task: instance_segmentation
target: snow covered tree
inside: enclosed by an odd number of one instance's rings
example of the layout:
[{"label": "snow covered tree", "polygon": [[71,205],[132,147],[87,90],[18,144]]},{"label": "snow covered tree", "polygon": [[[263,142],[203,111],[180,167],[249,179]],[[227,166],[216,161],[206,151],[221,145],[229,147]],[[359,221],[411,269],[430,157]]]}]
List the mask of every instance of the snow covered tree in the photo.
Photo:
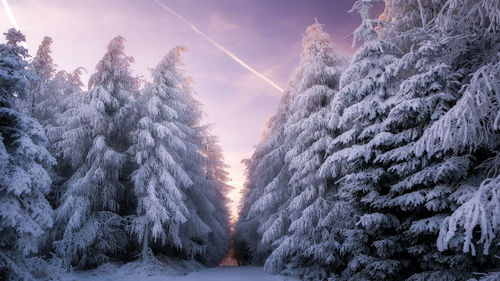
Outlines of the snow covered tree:
[{"label": "snow covered tree", "polygon": [[304,49],[299,67],[295,70],[290,81],[289,113],[284,128],[286,150],[285,161],[290,178],[285,188],[289,189],[290,194],[285,204],[281,206],[276,218],[267,223],[263,237],[262,244],[275,243],[273,250],[265,265],[268,271],[278,272],[286,268],[285,272],[307,279],[322,279],[341,261],[334,256],[339,254],[338,246],[341,239],[337,237],[331,220],[333,216],[328,216],[329,209],[336,204],[331,194],[332,185],[328,183],[326,178],[321,178],[317,172],[324,159],[324,155],[334,133],[327,126],[328,121],[325,117],[329,109],[329,104],[338,89],[340,75],[347,63],[347,58],[336,53],[328,35],[322,30],[322,26],[317,22],[307,28],[303,41]]},{"label": "snow covered tree", "polygon": [[290,91],[287,89],[280,102],[277,113],[269,119],[266,125],[266,131],[262,136],[259,144],[250,159],[245,160],[246,168],[246,177],[240,209],[238,222],[235,231],[235,244],[240,262],[244,264],[248,263],[263,264],[269,255],[271,250],[268,245],[262,245],[262,234],[263,226],[266,221],[272,222],[277,217],[277,209],[289,198],[287,186],[289,178],[288,169],[285,163],[285,156],[286,150],[284,146],[284,126],[288,113],[288,101]]},{"label": "snow covered tree", "polygon": [[[486,11],[488,7],[498,9],[498,4],[469,2],[466,6],[458,1],[387,1],[378,32],[379,39],[369,36],[342,77],[340,91],[333,102],[336,106],[330,113],[330,125],[344,132],[332,142],[327,160],[320,171],[335,177],[341,176],[341,195],[351,198],[358,213],[363,214],[357,224],[366,236],[366,248],[351,259],[343,276],[350,279],[397,280],[408,278],[415,280],[441,280],[445,278],[460,280],[470,276],[470,272],[495,267],[495,260],[490,257],[474,257],[456,250],[459,239],[453,239],[457,225],[463,225],[466,233],[464,249],[468,249],[475,223],[465,223],[466,217],[473,217],[474,206],[485,206],[484,218],[489,224],[482,224],[486,235],[479,242],[489,246],[492,241],[491,233],[495,228],[495,203],[487,203],[495,197],[488,180],[474,198],[470,194],[471,187],[482,181],[486,175],[476,168],[485,160],[495,155],[498,148],[498,136],[493,121],[498,114],[495,90],[495,64],[498,60],[498,37],[492,34],[497,28],[497,12]],[[441,230],[440,246],[442,250],[454,245],[455,250],[440,252],[435,242],[443,220],[445,229]],[[445,220],[448,215],[469,198],[473,198],[451,217]],[[365,1],[358,1],[355,6],[358,10]],[[465,27],[460,23],[464,18],[469,20]],[[473,82],[481,76],[481,83]],[[489,67],[482,67],[492,61]]]},{"label": "snow covered tree", "polygon": [[334,201],[331,195],[326,195],[330,185],[325,178],[319,178],[318,169],[324,159],[324,154],[331,140],[333,132],[327,126],[328,120],[324,118],[329,109],[329,104],[338,88],[340,74],[347,63],[346,57],[336,54],[332,43],[318,22],[307,28],[303,41],[304,50],[302,54],[300,65],[294,72],[276,115],[272,118],[262,140],[251,159],[247,160],[247,181],[236,234],[240,254],[249,251],[256,263],[264,262],[267,271],[296,275],[306,279],[314,279],[323,278],[332,271],[332,264],[340,262],[334,258],[333,247],[339,244],[339,238],[333,233],[331,221],[334,216],[328,216],[330,206]]},{"label": "snow covered tree", "polygon": [[[180,87],[185,94],[183,100],[187,109],[179,117],[179,121],[186,125],[190,130],[185,131],[187,136],[185,144],[189,148],[182,156],[183,161],[182,163],[185,169],[193,181],[194,185],[186,190],[186,202],[190,215],[189,221],[181,226],[182,237],[184,246],[183,255],[189,258],[198,260],[210,266],[217,265],[226,253],[229,240],[229,234],[227,226],[228,222],[223,223],[220,217],[217,219],[216,211],[225,209],[227,202],[214,201],[214,194],[219,190],[224,188],[221,183],[214,184],[207,175],[207,170],[216,168],[209,165],[211,160],[217,162],[217,159],[207,159],[208,151],[214,149],[211,145],[215,145],[209,132],[207,126],[200,125],[202,115],[201,104],[194,98],[195,92],[192,86],[192,77],[185,77]],[[213,246],[226,244],[226,246],[218,250],[214,250]],[[226,229],[225,235],[218,236],[222,231],[221,227]],[[218,216],[224,216],[223,212]]]},{"label": "snow covered tree", "polygon": [[44,125],[49,118],[55,113],[57,105],[60,99],[52,95],[52,92],[49,86],[50,81],[53,77],[56,70],[56,67],[51,56],[51,49],[52,39],[49,37],[44,37],[42,42],[37,51],[36,55],[30,65],[31,71],[36,75],[37,79],[31,81],[29,88],[29,97],[24,101],[19,104],[20,109],[25,113],[39,120]]},{"label": "snow covered tree", "polygon": [[210,201],[213,208],[209,209],[208,212],[202,213],[203,220],[210,226],[212,230],[208,237],[207,246],[205,250],[205,263],[214,266],[219,265],[221,260],[228,254],[230,239],[230,216],[228,207],[229,199],[226,195],[234,188],[228,185],[229,179],[227,170],[228,166],[225,164],[221,146],[220,148],[218,138],[207,132],[202,132],[204,137],[202,143],[203,147],[202,151],[205,161],[204,167],[206,188],[206,196]]},{"label": "snow covered tree", "polygon": [[[64,138],[63,134],[69,129],[78,127],[82,121],[77,118],[85,116],[84,111],[80,112],[78,111],[80,110],[90,103],[90,95],[82,90],[84,85],[81,80],[81,76],[84,69],[80,67],[69,73],[63,70],[59,71],[50,82],[48,86],[53,94],[54,97],[60,99],[58,103],[59,108],[54,111],[52,121],[47,124],[47,134],[52,145],[51,149],[56,151],[54,153],[60,152],[56,144]],[[60,160],[65,161],[62,156]]]},{"label": "snow covered tree", "polygon": [[44,131],[38,121],[16,110],[15,104],[18,99],[26,99],[29,93],[28,88],[30,82],[37,77],[27,70],[28,64],[26,60],[28,56],[26,48],[17,45],[25,39],[24,35],[14,29],[10,29],[6,34],[7,44],[0,44],[0,215],[0,278],[7,280],[25,280],[30,278],[25,272],[22,265],[22,258],[37,251],[39,239],[53,223],[52,216],[52,209],[45,197],[50,189],[51,181],[47,169],[56,162],[46,150],[47,140]]},{"label": "snow covered tree", "polygon": [[217,265],[227,251],[229,239],[228,219],[225,194],[227,190],[226,175],[220,153],[211,137],[205,134],[205,129],[199,125],[201,114],[199,103],[194,99],[192,89],[189,84],[189,78],[184,75],[180,58],[181,53],[187,49],[183,47],[176,47],[168,53],[153,71],[153,82],[146,92],[147,104],[138,125],[138,129],[133,136],[133,145],[130,150],[138,167],[131,175],[134,186],[134,194],[137,199],[137,215],[134,219],[132,229],[142,246],[142,254],[145,258],[151,253],[149,248],[173,256],[196,259],[210,265]]},{"label": "snow covered tree", "polygon": [[56,210],[57,237],[54,243],[57,252],[66,266],[74,265],[80,267],[96,265],[108,260],[109,256],[123,250],[128,241],[123,219],[119,212],[125,194],[124,185],[127,181],[123,170],[127,160],[126,150],[129,146],[130,133],[134,125],[135,114],[132,101],[138,97],[138,80],[131,76],[130,63],[134,60],[124,54],[124,37],[118,36],[111,41],[103,58],[97,65],[96,72],[90,77],[89,86],[88,103],[78,103],[69,107],[57,121],[62,138],[55,143],[55,149],[60,156],[70,163],[74,172],[63,186],[65,190],[60,204]]},{"label": "snow covered tree", "polygon": [[[45,128],[49,142],[48,150],[57,160],[57,165],[50,172],[53,183],[48,197],[49,201],[54,208],[57,207],[60,198],[63,192],[62,184],[67,181],[74,171],[70,162],[61,155],[56,147],[57,143],[62,140],[67,128],[74,126],[78,126],[78,122],[82,122],[78,118],[82,117],[77,110],[83,104],[89,104],[88,93],[82,91],[83,85],[81,81],[81,75],[84,68],[77,68],[71,74],[63,70],[56,73],[53,79],[49,81],[47,87],[50,94],[49,99],[58,101],[52,104],[50,118],[45,121]],[[63,122],[76,122],[72,125],[66,124],[63,126]],[[47,246],[51,246],[52,242],[50,241]]]},{"label": "snow covered tree", "polygon": [[165,56],[153,72],[153,83],[147,91],[146,97],[149,99],[144,113],[138,124],[138,128],[133,137],[133,145],[130,150],[138,166],[131,176],[134,184],[134,194],[138,199],[137,216],[133,221],[132,229],[142,245],[142,256],[148,255],[150,241],[158,242],[163,246],[182,248],[182,244],[179,230],[181,224],[187,222],[190,215],[185,203],[185,190],[194,183],[182,166],[182,152],[192,147],[186,147],[186,139],[187,135],[185,131],[190,129],[185,125],[179,122],[179,116],[188,109],[182,101],[184,93],[179,87],[181,76],[176,72],[176,68],[180,62],[179,57],[184,48],[178,47]]},{"label": "snow covered tree", "polygon": [[[370,11],[373,6],[373,3],[381,1],[379,0],[361,0],[355,2],[352,8],[348,13],[354,12],[358,12],[360,15],[362,20],[361,25],[354,30],[353,35],[354,37],[353,44],[354,47],[357,41],[363,42],[368,41],[374,39],[378,36],[376,31],[376,27],[381,23],[376,20],[371,18]],[[390,5],[390,4],[386,2],[386,5]]]}]

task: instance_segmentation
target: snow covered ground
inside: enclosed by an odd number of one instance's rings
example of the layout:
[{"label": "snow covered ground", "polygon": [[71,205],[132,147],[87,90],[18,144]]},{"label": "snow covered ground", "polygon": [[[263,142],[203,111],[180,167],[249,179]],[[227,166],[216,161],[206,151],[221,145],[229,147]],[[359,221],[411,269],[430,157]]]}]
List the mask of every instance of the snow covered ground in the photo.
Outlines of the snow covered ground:
[{"label": "snow covered ground", "polygon": [[183,272],[178,268],[173,267],[167,268],[159,268],[156,266],[145,266],[138,263],[131,263],[123,265],[118,265],[109,263],[92,270],[61,274],[48,280],[75,281],[112,281],[116,280],[123,281],[213,281],[285,281],[296,281],[296,279],[289,277],[268,274],[264,272],[262,267],[248,266],[234,267],[228,266],[224,266],[213,268],[202,268],[197,271],[189,273]]},{"label": "snow covered ground", "polygon": [[290,277],[279,276],[275,275],[271,275],[264,272],[262,267],[247,266],[237,267],[231,267],[221,266],[223,267],[212,268],[203,270],[196,272],[191,273],[185,276],[170,279],[166,278],[160,280],[185,281],[219,281],[223,280],[240,281],[253,281],[257,280],[262,281],[276,281],[278,280],[283,281],[287,280],[288,281],[297,280]]}]

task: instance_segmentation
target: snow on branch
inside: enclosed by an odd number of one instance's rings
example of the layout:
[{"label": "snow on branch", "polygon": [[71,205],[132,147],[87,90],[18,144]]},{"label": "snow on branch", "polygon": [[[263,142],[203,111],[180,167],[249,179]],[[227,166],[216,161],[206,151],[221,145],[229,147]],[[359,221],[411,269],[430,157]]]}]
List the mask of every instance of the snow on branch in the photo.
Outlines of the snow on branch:
[{"label": "snow on branch", "polygon": [[450,216],[445,219],[441,228],[437,242],[438,249],[441,251],[447,250],[450,245],[451,240],[457,236],[463,239],[463,252],[470,253],[475,256],[476,250],[473,241],[476,227],[479,227],[481,234],[480,239],[476,242],[484,245],[483,254],[488,255],[491,244],[496,237],[500,228],[500,175],[495,178],[485,179],[480,186],[471,199],[463,204]]},{"label": "snow on branch", "polygon": [[443,151],[451,150],[456,153],[468,150],[473,150],[479,146],[489,144],[493,131],[500,130],[500,86],[498,78],[500,75],[500,62],[496,61],[478,69],[472,76],[470,83],[464,86],[463,96],[452,109],[451,109],[429,128],[415,146],[415,151],[417,156],[421,156],[426,152],[431,155]]}]

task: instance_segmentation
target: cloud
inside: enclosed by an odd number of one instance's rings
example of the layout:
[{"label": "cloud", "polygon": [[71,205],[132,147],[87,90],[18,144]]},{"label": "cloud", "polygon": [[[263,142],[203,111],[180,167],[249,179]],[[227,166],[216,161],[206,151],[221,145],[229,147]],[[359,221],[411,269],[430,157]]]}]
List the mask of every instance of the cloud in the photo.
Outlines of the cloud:
[{"label": "cloud", "polygon": [[241,31],[242,27],[239,25],[235,23],[231,22],[222,15],[218,13],[214,13],[209,17],[209,21],[207,29],[212,31],[223,32]]}]

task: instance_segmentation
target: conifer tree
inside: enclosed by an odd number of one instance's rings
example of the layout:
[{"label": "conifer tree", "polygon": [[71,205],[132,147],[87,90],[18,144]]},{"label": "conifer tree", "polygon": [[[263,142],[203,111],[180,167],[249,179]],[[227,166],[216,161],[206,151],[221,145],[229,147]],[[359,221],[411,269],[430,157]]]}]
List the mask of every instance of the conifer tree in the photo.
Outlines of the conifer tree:
[{"label": "conifer tree", "polygon": [[188,110],[182,100],[184,93],[179,86],[183,78],[177,71],[180,61],[180,53],[186,49],[178,46],[166,55],[153,72],[153,83],[147,91],[146,97],[149,99],[143,116],[139,122],[137,131],[134,135],[131,150],[138,167],[132,174],[132,179],[134,186],[134,194],[138,199],[137,214],[132,227],[142,246],[142,255],[148,255],[150,241],[173,248],[182,248],[180,225],[188,221],[189,213],[185,203],[186,197],[186,189],[194,183],[182,166],[182,152],[191,148],[186,146],[186,132],[187,126],[179,121],[181,114]]},{"label": "conifer tree", "polygon": [[246,177],[240,209],[238,222],[235,232],[235,244],[241,264],[249,263],[258,264],[263,264],[269,255],[271,250],[268,245],[262,245],[262,232],[267,229],[263,226],[266,221],[272,223],[277,215],[277,208],[282,205],[288,197],[288,189],[282,187],[287,185],[289,177],[288,168],[285,166],[284,127],[288,113],[288,108],[289,91],[287,88],[281,100],[276,114],[268,120],[265,131],[251,158],[244,161],[246,165]]},{"label": "conifer tree", "polygon": [[46,36],[41,43],[33,60],[30,64],[30,70],[37,78],[30,82],[29,91],[29,96],[26,100],[19,103],[20,109],[27,114],[39,120],[44,126],[56,110],[59,99],[54,96],[49,86],[50,82],[53,77],[56,70],[56,67],[51,56],[51,51],[52,39]]},{"label": "conifer tree", "polygon": [[[49,82],[48,87],[51,94],[50,99],[57,99],[57,103],[51,108],[52,111],[51,116],[45,123],[45,128],[49,142],[48,150],[57,160],[57,164],[50,172],[53,183],[50,193],[48,197],[49,201],[54,208],[58,206],[60,198],[64,190],[62,186],[74,172],[71,162],[63,157],[57,147],[58,142],[62,140],[66,131],[78,126],[83,122],[83,115],[79,114],[78,110],[82,104],[89,104],[88,93],[82,91],[83,84],[80,77],[84,68],[78,68],[71,73],[62,70],[56,73],[53,79]],[[52,241],[46,246],[51,247]]]},{"label": "conifer tree", "polygon": [[[283,272],[305,278],[317,278],[324,273],[324,268],[320,269],[324,262],[330,267],[332,261],[326,261],[313,250],[313,244],[317,249],[328,244],[316,245],[321,239],[316,238],[318,228],[332,226],[319,221],[321,217],[326,217],[328,207],[325,198],[326,182],[317,176],[317,171],[323,160],[323,155],[331,138],[324,116],[328,110],[328,106],[338,87],[338,82],[342,69],[347,62],[346,58],[335,53],[333,44],[318,22],[308,28],[303,39],[303,51],[300,65],[294,72],[276,115],[272,118],[262,140],[251,159],[247,161],[247,183],[237,229],[238,245],[240,253],[248,250],[242,247],[247,247],[256,263],[265,262],[266,270],[273,272]],[[330,241],[335,244],[334,240],[329,237],[324,241]]]},{"label": "conifer tree", "polygon": [[[456,16],[468,14],[454,0],[441,3],[430,1],[387,1],[379,32],[380,39],[370,38],[358,51],[350,67],[342,76],[338,107],[331,111],[331,126],[346,130],[334,143],[345,143],[340,147],[333,148],[321,171],[334,177],[342,175],[341,192],[352,198],[360,217],[358,225],[366,236],[366,249],[358,253],[349,263],[344,275],[352,279],[397,280],[408,277],[412,280],[441,280],[445,278],[461,281],[479,268],[496,266],[494,260],[473,257],[456,250],[439,252],[435,240],[445,217],[464,201],[464,194],[486,176],[474,168],[488,157],[494,155],[498,139],[494,132],[489,132],[477,143],[483,122],[489,123],[491,111],[469,110],[463,105],[478,106],[467,99],[470,74],[479,69],[488,61],[496,61],[497,48],[479,50],[493,38],[488,32],[497,29],[494,16],[488,19],[488,12],[482,7],[471,3],[476,20],[471,19],[467,29],[459,31],[449,24]],[[442,250],[454,235],[454,228],[464,213],[459,212],[447,220],[449,228],[442,231],[449,234],[441,238]],[[468,43],[464,45],[457,32],[467,31]],[[355,8],[359,9],[368,1],[357,1]],[[449,120],[459,120],[461,127],[456,126]],[[487,200],[483,201],[488,210],[492,210]],[[495,221],[492,211],[487,211],[489,217]],[[489,246],[491,238],[481,239]],[[496,103],[490,98],[485,98],[486,103]],[[479,91],[489,96],[487,88]],[[474,82],[474,89],[482,85]],[[484,99],[479,94],[474,99]],[[495,228],[485,225],[486,230]],[[488,20],[476,21],[478,17]],[[471,241],[466,238],[465,245]]]},{"label": "conifer tree", "polygon": [[116,253],[123,250],[127,243],[127,238],[123,218],[119,213],[125,192],[126,176],[123,170],[127,160],[126,151],[129,145],[130,133],[135,117],[132,100],[137,97],[137,79],[131,76],[129,67],[133,59],[124,54],[124,37],[118,36],[111,41],[103,58],[97,65],[96,72],[91,77],[89,83],[88,103],[78,103],[68,109],[58,122],[61,126],[60,131],[64,132],[55,146],[58,154],[71,164],[74,172],[63,186],[65,190],[59,206],[56,211],[57,231],[56,251],[66,266],[74,265],[80,267],[100,264]]},{"label": "conifer tree", "polygon": [[18,99],[26,99],[29,94],[28,88],[31,81],[37,77],[27,70],[27,50],[18,44],[26,39],[24,35],[14,29],[10,29],[6,34],[7,44],[0,44],[0,215],[0,278],[7,280],[25,280],[31,278],[23,267],[22,262],[24,257],[37,251],[39,240],[47,229],[53,225],[52,210],[45,197],[50,189],[51,181],[47,169],[56,162],[46,150],[47,140],[43,129],[37,120],[17,111],[15,104]]},{"label": "conifer tree", "polygon": [[227,195],[233,187],[228,184],[229,180],[227,169],[229,167],[224,163],[224,159],[221,147],[220,147],[218,138],[214,136],[208,131],[204,133],[202,153],[205,159],[204,167],[206,187],[206,196],[214,207],[210,212],[206,212],[202,214],[203,218],[212,229],[207,241],[207,249],[205,249],[205,263],[215,266],[219,265],[221,260],[226,256],[229,251],[230,235],[230,216],[228,207],[229,199]]},{"label": "conifer tree", "polygon": [[187,49],[183,47],[176,47],[168,53],[153,71],[153,82],[146,91],[147,104],[138,125],[139,129],[133,134],[133,145],[130,150],[138,167],[131,175],[134,186],[134,194],[137,199],[137,215],[134,219],[132,229],[142,246],[142,256],[146,257],[151,254],[150,248],[157,252],[184,258],[196,259],[208,265],[217,265],[227,251],[229,229],[225,193],[227,189],[227,175],[224,169],[220,151],[213,137],[208,134],[206,127],[200,126],[201,112],[199,102],[195,100],[189,80],[183,73],[180,54]]},{"label": "conifer tree", "polygon": [[289,170],[290,178],[285,188],[289,189],[290,196],[285,204],[280,207],[278,218],[264,231],[262,243],[281,241],[266,261],[266,270],[278,272],[284,269],[286,264],[286,272],[307,279],[316,279],[324,277],[325,269],[331,270],[334,263],[340,263],[339,259],[334,257],[335,251],[340,239],[332,228],[331,217],[327,217],[328,211],[334,203],[328,192],[332,187],[328,185],[326,179],[319,176],[317,171],[324,159],[324,155],[334,133],[328,128],[325,116],[329,109],[329,104],[338,89],[340,74],[348,61],[345,57],[336,53],[328,35],[322,30],[322,26],[317,22],[307,28],[303,41],[303,51],[300,64],[290,79],[290,98],[289,115],[286,121],[284,131],[287,150],[285,158],[285,162]]},{"label": "conifer tree", "polygon": [[[226,203],[219,202],[211,200],[217,186],[211,186],[210,181],[207,181],[207,177],[206,172],[209,167],[207,161],[211,161],[204,153],[204,145],[210,145],[210,136],[206,126],[201,125],[202,112],[200,102],[195,99],[195,92],[192,86],[192,77],[185,77],[181,86],[182,91],[185,93],[181,100],[185,104],[186,108],[183,113],[179,115],[179,121],[185,125],[185,129],[186,139],[185,144],[187,148],[185,152],[181,154],[182,164],[184,168],[193,182],[192,186],[186,190],[186,202],[190,215],[189,221],[181,226],[182,237],[184,248],[182,252],[184,257],[198,260],[210,266],[217,265],[223,257],[227,251],[227,246],[221,249],[219,254],[210,256],[214,251],[212,245],[223,244],[227,245],[229,241],[229,229],[221,223],[221,221],[215,219],[214,212],[226,208]],[[217,236],[221,232],[221,228],[226,228],[225,235]]]}]

